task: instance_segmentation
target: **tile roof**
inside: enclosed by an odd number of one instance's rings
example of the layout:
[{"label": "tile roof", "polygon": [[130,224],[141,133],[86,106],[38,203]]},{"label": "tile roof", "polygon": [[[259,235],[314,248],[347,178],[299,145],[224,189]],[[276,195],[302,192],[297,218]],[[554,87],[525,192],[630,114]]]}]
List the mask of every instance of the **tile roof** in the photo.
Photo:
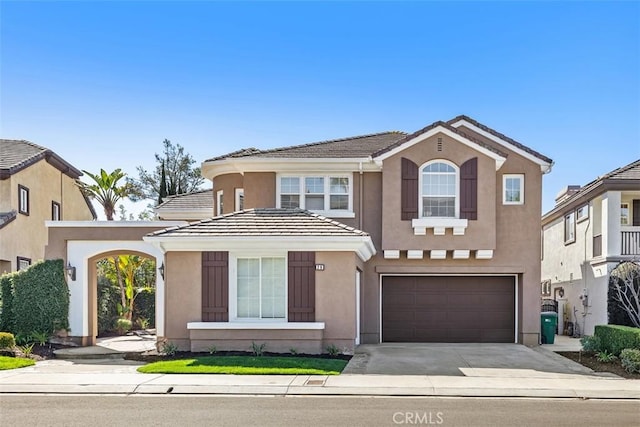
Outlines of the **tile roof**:
[{"label": "tile roof", "polygon": [[293,209],[260,208],[262,209],[251,209],[232,213],[178,227],[172,227],[149,234],[150,237],[249,237],[300,237],[321,236],[328,237],[369,236],[369,234],[325,217],[304,210]]},{"label": "tile roof", "polygon": [[0,228],[2,228],[7,224],[16,218],[17,214],[17,210],[13,210],[9,212],[0,212]]},{"label": "tile roof", "polygon": [[46,159],[50,164],[69,176],[75,179],[79,178],[82,174],[81,172],[49,149],[25,140],[18,140],[0,139],[0,179],[5,179],[23,169],[33,164],[42,159]]},{"label": "tile roof", "polygon": [[385,132],[351,137],[317,142],[300,145],[264,150],[253,148],[244,149],[206,160],[213,161],[231,158],[251,157],[268,158],[353,158],[369,157],[374,152],[392,144],[398,140],[404,138],[407,133],[395,131]]},{"label": "tile roof", "polygon": [[[546,219],[550,217],[554,214],[560,212],[565,207],[586,195],[598,187],[604,185],[611,183],[619,183],[623,185],[627,182],[631,181],[631,185],[636,188],[640,188],[640,158],[631,163],[616,169],[599,177],[585,185],[579,188],[579,190],[560,202],[551,210],[542,216]],[[637,183],[632,181],[638,181]]]},{"label": "tile roof", "polygon": [[163,203],[157,206],[156,209],[188,210],[197,209],[213,209],[213,189],[208,189],[206,190],[196,191],[191,193],[169,196],[163,199]]},{"label": "tile roof", "polygon": [[464,120],[481,129],[491,134],[496,137],[508,142],[513,145],[530,154],[544,161],[549,163],[553,163],[552,159],[551,159],[532,149],[507,136],[487,126],[482,124],[475,120],[465,115],[460,115],[448,121],[447,124],[452,124],[461,120]]},{"label": "tile roof", "polygon": [[441,121],[437,121],[433,123],[409,135],[408,135],[392,144],[379,150],[372,154],[372,157],[377,157],[425,133],[435,128],[440,126],[465,138],[488,150],[493,152],[505,158],[507,155],[499,150],[481,141],[466,134],[462,131],[450,125],[449,123]]}]

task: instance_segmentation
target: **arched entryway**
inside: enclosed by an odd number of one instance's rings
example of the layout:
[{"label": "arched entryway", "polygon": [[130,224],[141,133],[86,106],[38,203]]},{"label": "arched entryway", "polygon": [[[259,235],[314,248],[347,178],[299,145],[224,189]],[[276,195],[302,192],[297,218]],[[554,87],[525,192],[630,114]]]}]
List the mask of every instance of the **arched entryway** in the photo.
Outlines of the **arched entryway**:
[{"label": "arched entryway", "polygon": [[[164,254],[160,249],[143,241],[142,237],[154,231],[178,225],[182,225],[186,222],[171,221],[131,222],[99,221],[87,222],[71,222],[51,221],[46,224],[49,231],[49,241],[45,251],[45,258],[50,259],[62,258],[66,265],[74,269],[74,274],[66,275],[70,293],[69,320],[69,336],[82,345],[94,345],[98,334],[97,317],[97,282],[96,261],[115,254],[135,254],[154,260],[157,268],[164,265]],[[156,278],[155,308],[156,328],[158,335],[163,335],[165,326],[164,309],[164,282],[162,274],[157,273]]]}]

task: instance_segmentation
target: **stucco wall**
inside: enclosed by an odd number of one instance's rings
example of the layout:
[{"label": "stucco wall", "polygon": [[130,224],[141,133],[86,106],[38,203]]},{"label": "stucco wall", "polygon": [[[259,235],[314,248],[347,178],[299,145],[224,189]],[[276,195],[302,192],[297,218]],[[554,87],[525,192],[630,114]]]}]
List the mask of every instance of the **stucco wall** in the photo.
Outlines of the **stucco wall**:
[{"label": "stucco wall", "polygon": [[61,207],[62,220],[93,220],[92,214],[74,180],[49,164],[44,159],[16,173],[6,180],[0,181],[2,211],[18,210],[18,184],[29,188],[29,216],[18,213],[16,219],[0,229],[0,258],[9,262],[11,266],[11,271],[16,271],[16,257],[19,256],[32,259],[32,263],[45,258],[45,247],[47,240],[47,231],[44,222],[52,219],[52,202],[60,203]]},{"label": "stucco wall", "polygon": [[275,181],[276,174],[271,172],[262,172],[258,173],[244,173],[245,197],[245,209],[260,208],[270,208],[275,207],[276,190]]},{"label": "stucco wall", "polygon": [[236,199],[235,194],[235,190],[239,188],[243,188],[243,176],[237,172],[233,174],[226,174],[218,176],[213,180],[214,207],[213,212],[217,214],[218,210],[217,204],[218,200],[217,194],[221,189],[223,192],[223,212],[224,214],[239,210],[239,207],[235,205]]}]

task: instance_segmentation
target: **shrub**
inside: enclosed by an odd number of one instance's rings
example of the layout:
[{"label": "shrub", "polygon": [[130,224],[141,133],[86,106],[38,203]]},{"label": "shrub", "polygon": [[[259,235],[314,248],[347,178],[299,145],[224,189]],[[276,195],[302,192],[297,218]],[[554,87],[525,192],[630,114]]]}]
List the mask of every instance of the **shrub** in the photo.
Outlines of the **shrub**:
[{"label": "shrub", "polygon": [[336,356],[340,354],[340,351],[338,347],[334,344],[331,344],[326,347],[327,353],[331,356]]},{"label": "shrub", "polygon": [[601,341],[599,337],[595,336],[583,336],[580,340],[583,350],[587,352],[600,352],[602,349]]},{"label": "shrub", "polygon": [[117,308],[117,304],[120,300],[120,292],[117,286],[114,286],[106,277],[99,277],[97,286],[98,296],[98,332],[101,333],[115,330],[115,321],[118,317]]},{"label": "shrub", "polygon": [[36,343],[41,346],[44,346],[48,340],[50,335],[48,333],[42,332],[32,332],[31,335],[32,340]]},{"label": "shrub", "polygon": [[251,346],[252,352],[254,356],[259,357],[263,356],[264,351],[266,347],[266,343],[258,344],[254,342],[252,342]]},{"label": "shrub", "polygon": [[212,345],[207,349],[208,353],[212,355],[217,353],[217,347],[214,345]]},{"label": "shrub", "polygon": [[640,373],[640,350],[636,349],[624,349],[620,354],[620,358],[622,366],[627,372],[632,373]]},{"label": "shrub", "polygon": [[9,349],[13,348],[16,344],[15,340],[14,335],[8,332],[0,332],[0,349]]},{"label": "shrub", "polygon": [[139,291],[136,296],[134,302],[134,307],[133,312],[136,318],[143,318],[147,319],[148,323],[144,329],[155,326],[155,288],[144,288]]},{"label": "shrub", "polygon": [[176,353],[178,349],[177,345],[170,342],[164,342],[162,348],[162,353],[169,356],[174,356]]},{"label": "shrub", "polygon": [[15,332],[15,315],[13,307],[13,278],[16,273],[11,273],[0,276],[0,295],[1,299],[0,320],[0,330],[12,332]]},{"label": "shrub", "polygon": [[62,260],[47,260],[35,264],[23,271],[18,272],[12,276],[13,288],[13,299],[12,303],[15,322],[15,333],[30,334],[37,331],[51,333],[60,329],[68,329],[69,292],[67,284],[64,278],[64,266]]},{"label": "shrub", "polygon": [[635,328],[626,326],[614,325],[596,325],[594,336],[599,337],[601,344],[601,351],[605,350],[618,357],[623,349],[630,348],[640,349],[640,328]]},{"label": "shrub", "polygon": [[617,357],[611,353],[610,354],[607,350],[603,350],[603,351],[596,353],[596,359],[600,362],[605,363],[609,363],[614,361],[617,360]]},{"label": "shrub", "polygon": [[130,319],[120,318],[116,320],[116,330],[117,330],[119,334],[124,334],[129,331],[130,331],[132,327],[132,323]]}]

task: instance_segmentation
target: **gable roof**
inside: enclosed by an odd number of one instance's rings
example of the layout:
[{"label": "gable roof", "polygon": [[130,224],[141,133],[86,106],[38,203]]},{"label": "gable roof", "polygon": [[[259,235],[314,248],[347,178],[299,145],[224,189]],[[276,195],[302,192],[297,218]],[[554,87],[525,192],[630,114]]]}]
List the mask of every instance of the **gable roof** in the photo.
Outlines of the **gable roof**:
[{"label": "gable roof", "polygon": [[465,115],[460,115],[448,121],[447,124],[454,126],[453,125],[461,121],[465,121],[485,132],[490,134],[497,138],[509,143],[519,149],[524,151],[545,162],[552,164],[553,160],[546,156],[497,131]]},{"label": "gable roof", "polygon": [[330,140],[299,145],[263,150],[252,148],[243,149],[206,160],[207,162],[225,159],[246,157],[281,158],[368,158],[372,153],[385,147],[404,137],[407,133],[396,131],[392,131]]},{"label": "gable roof", "polygon": [[6,179],[18,172],[43,159],[73,179],[77,179],[82,175],[81,171],[77,169],[49,149],[25,140],[18,140],[0,139],[0,179]]},{"label": "gable roof", "polygon": [[424,134],[439,127],[441,127],[461,137],[466,139],[482,148],[494,153],[502,157],[507,157],[507,154],[477,139],[470,136],[448,124],[447,122],[437,121],[433,123],[409,135],[408,135],[392,144],[377,151],[372,154],[373,159],[387,153]]},{"label": "gable roof", "polygon": [[578,207],[576,205],[584,203],[601,193],[609,189],[623,189],[627,187],[630,189],[640,189],[640,158],[626,165],[609,172],[599,177],[585,185],[565,199],[557,203],[553,209],[543,215],[543,222],[545,223],[554,218],[560,213],[570,208]]}]

